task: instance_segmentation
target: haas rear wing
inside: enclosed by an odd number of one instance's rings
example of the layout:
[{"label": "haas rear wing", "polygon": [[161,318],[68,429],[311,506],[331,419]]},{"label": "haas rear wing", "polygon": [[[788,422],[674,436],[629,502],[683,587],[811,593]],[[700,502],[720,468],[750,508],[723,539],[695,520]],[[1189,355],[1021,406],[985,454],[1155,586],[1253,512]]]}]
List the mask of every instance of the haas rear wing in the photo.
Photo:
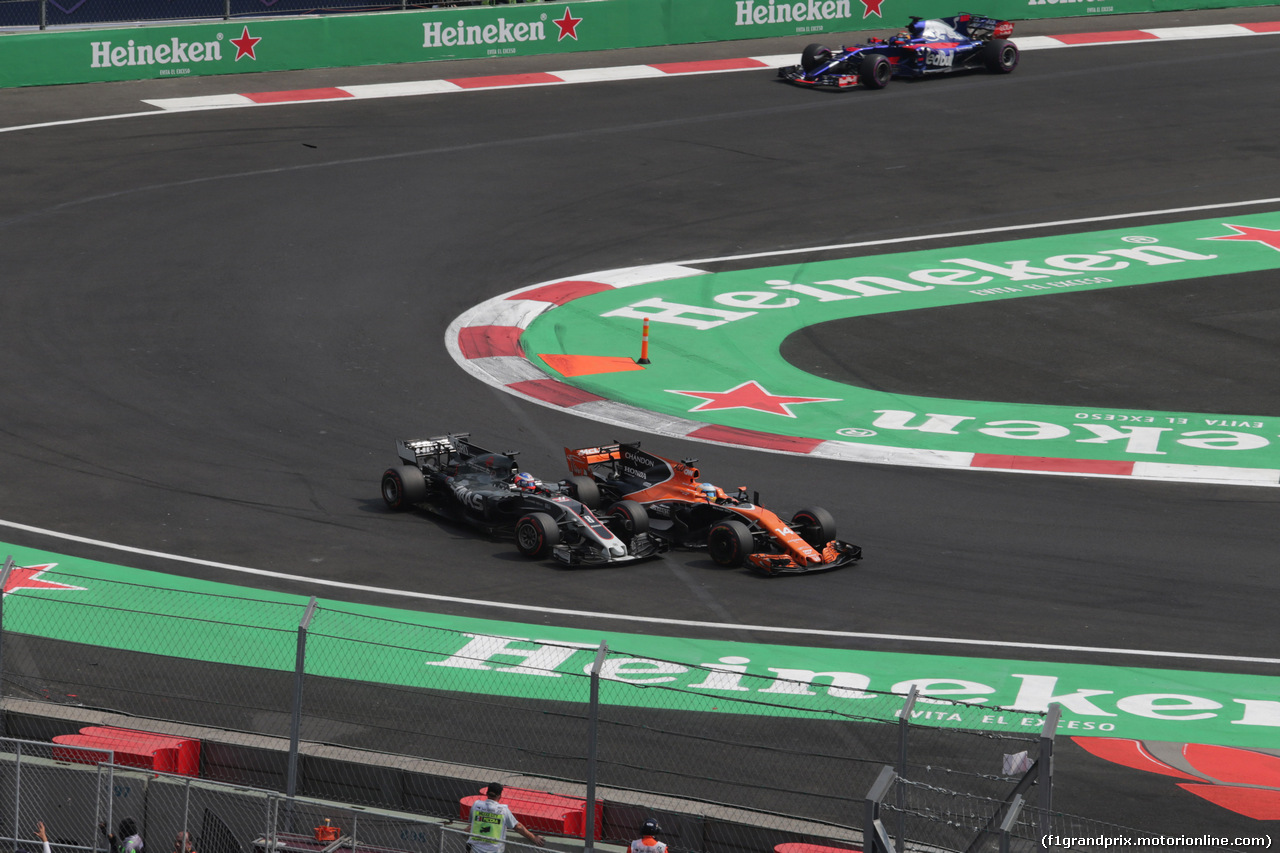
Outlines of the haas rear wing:
[{"label": "haas rear wing", "polygon": [[470,457],[491,452],[471,443],[469,433],[456,433],[418,440],[397,441],[397,452],[400,459],[409,465],[419,465],[422,460],[434,457],[443,464],[449,461],[450,455],[456,454],[460,457]]}]

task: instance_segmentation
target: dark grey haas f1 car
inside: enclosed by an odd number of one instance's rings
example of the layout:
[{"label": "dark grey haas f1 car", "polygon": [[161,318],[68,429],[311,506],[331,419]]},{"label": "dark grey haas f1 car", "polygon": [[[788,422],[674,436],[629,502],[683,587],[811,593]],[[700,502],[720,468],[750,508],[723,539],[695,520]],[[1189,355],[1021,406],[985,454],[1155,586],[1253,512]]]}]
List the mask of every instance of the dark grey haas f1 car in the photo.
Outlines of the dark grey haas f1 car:
[{"label": "dark grey haas f1 car", "polygon": [[1013,32],[1013,23],[977,15],[963,14],[952,17],[936,19],[913,18],[906,29],[889,38],[871,38],[865,43],[842,47],[835,51],[819,44],[811,44],[804,49],[800,64],[779,69],[778,76],[785,81],[807,87],[840,89],[858,86],[874,89],[884,88],[893,77],[915,78],[980,69],[1003,74],[1011,73],[1018,64],[1020,55],[1017,46],[1007,38]]},{"label": "dark grey haas f1 car", "polygon": [[382,497],[391,510],[419,508],[495,536],[513,535],[520,553],[531,559],[551,558],[568,565],[596,565],[634,561],[657,556],[662,544],[647,533],[647,515],[640,504],[624,500],[600,516],[572,495],[565,482],[548,485],[519,470],[513,452],[495,453],[472,444],[467,433],[396,442],[400,463],[384,471],[381,482]]}]

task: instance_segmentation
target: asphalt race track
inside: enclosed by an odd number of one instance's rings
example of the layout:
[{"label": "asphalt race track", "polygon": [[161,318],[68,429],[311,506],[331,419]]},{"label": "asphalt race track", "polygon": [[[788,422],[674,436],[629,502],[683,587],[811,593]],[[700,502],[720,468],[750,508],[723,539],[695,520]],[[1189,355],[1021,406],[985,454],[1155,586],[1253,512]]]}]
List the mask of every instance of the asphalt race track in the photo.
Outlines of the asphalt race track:
[{"label": "asphalt race track", "polygon": [[[1280,197],[1279,36],[1027,51],[1015,74],[894,83],[884,92],[813,93],[777,83],[769,71],[151,116],[0,132],[5,191],[0,194],[0,520],[107,542],[312,578],[469,598],[481,581],[505,601],[544,607],[734,624],[1075,647],[1081,650],[943,645],[900,639],[776,636],[704,625],[686,633],[755,641],[1275,675],[1279,490],[857,465],[668,439],[645,442],[655,452],[689,457],[724,487],[747,483],[780,510],[820,502],[868,557],[853,570],[776,581],[718,567],[698,553],[617,570],[573,571],[522,562],[509,547],[426,517],[385,512],[377,485],[399,439],[463,430],[493,449],[520,449],[522,467],[550,480],[564,475],[563,448],[641,436],[525,402],[473,380],[444,351],[445,327],[477,302],[534,282],[635,265]],[[1019,340],[1016,355],[996,345],[1009,321],[987,305],[893,315],[788,341],[791,362],[917,393],[1076,401],[1076,392],[1113,404],[1280,416],[1274,360],[1280,291],[1272,274],[1068,297],[1056,336]],[[797,39],[576,56],[0,91],[4,127],[146,111],[141,99],[789,52],[808,40]],[[1266,826],[1119,769],[1071,762],[1079,750],[1064,742],[1058,807],[1123,825],[1244,834]],[[1277,19],[1273,8],[1020,24],[1026,34]],[[239,584],[225,572],[0,527],[5,542]],[[484,608],[349,592],[346,599],[488,617]],[[606,618],[525,615],[527,621],[619,628]],[[1117,657],[1089,649],[1142,649],[1222,658]],[[311,584],[264,577],[256,585],[311,595]],[[1041,304],[1016,315],[1032,325]]]}]

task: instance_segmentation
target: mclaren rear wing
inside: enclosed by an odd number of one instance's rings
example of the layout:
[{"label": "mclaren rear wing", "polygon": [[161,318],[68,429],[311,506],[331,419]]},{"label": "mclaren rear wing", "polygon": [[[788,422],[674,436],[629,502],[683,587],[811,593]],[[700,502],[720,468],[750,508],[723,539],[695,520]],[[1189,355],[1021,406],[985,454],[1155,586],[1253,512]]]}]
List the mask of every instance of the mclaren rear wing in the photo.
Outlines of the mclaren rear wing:
[{"label": "mclaren rear wing", "polygon": [[621,445],[616,443],[610,445],[582,448],[578,449],[564,448],[567,463],[572,475],[581,476],[591,476],[591,466],[614,462],[621,459]]}]

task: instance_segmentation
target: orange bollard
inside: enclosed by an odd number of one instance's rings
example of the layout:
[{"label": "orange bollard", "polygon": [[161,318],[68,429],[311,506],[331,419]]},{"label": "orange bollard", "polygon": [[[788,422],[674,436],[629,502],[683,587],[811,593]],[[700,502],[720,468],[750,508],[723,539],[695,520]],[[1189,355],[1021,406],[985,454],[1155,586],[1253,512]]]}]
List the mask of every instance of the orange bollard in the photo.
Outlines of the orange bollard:
[{"label": "orange bollard", "polygon": [[642,365],[651,364],[648,357],[649,337],[649,318],[645,317],[643,323],[641,351],[641,355],[637,362]]}]

